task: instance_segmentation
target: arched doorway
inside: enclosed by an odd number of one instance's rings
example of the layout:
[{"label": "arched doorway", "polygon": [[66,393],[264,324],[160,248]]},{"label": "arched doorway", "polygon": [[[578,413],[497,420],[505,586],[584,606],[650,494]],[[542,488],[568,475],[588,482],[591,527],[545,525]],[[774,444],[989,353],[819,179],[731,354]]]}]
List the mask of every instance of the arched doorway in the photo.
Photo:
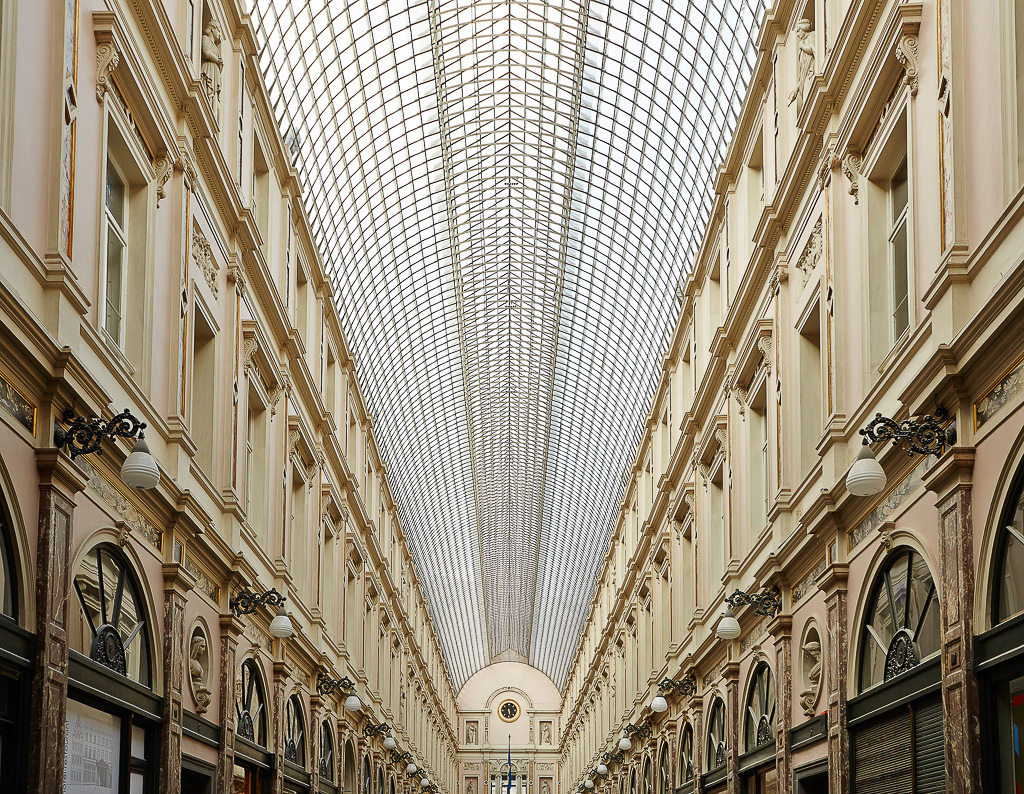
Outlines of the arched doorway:
[{"label": "arched doorway", "polygon": [[19,602],[20,580],[14,549],[14,530],[12,522],[12,513],[0,487],[0,648],[3,652],[0,663],[0,759],[0,780],[9,780],[14,791],[22,790],[26,784],[24,759],[29,751],[26,744],[27,732],[23,730],[28,721],[31,693],[33,636],[18,624],[22,606]]}]

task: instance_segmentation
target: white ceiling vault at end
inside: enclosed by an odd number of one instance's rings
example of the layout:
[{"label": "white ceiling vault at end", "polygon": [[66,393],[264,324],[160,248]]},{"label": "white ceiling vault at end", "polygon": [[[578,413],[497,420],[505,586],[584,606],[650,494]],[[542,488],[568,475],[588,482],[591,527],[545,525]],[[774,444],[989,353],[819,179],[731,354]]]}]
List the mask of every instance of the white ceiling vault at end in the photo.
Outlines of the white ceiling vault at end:
[{"label": "white ceiling vault at end", "polygon": [[498,654],[519,653],[563,689],[657,378],[659,362],[677,317],[674,288],[687,271],[709,216],[712,176],[727,147],[752,64],[765,0],[251,0],[267,85],[282,129],[293,144],[317,243],[328,268],[392,486],[455,689]]}]

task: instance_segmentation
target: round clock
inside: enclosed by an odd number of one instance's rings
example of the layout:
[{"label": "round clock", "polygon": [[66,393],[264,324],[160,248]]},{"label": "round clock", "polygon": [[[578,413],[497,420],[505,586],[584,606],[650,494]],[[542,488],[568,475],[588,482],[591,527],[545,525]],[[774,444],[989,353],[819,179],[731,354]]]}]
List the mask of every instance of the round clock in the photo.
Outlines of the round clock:
[{"label": "round clock", "polygon": [[500,704],[498,711],[501,719],[506,722],[513,722],[518,718],[520,711],[518,704],[512,700],[506,700]]}]

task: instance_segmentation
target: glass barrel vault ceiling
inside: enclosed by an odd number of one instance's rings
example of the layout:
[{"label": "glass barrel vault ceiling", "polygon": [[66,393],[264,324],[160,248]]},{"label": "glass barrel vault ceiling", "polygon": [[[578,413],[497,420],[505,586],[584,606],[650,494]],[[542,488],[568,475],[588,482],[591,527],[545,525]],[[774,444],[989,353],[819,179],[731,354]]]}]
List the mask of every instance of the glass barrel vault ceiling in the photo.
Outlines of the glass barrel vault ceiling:
[{"label": "glass barrel vault ceiling", "polygon": [[252,0],[261,60],[276,114],[305,185],[305,205],[330,276],[397,503],[455,687],[505,650],[520,654],[564,687],[678,309],[674,290],[688,271],[709,215],[711,178],[726,149],[754,59],[764,0],[563,0]]}]

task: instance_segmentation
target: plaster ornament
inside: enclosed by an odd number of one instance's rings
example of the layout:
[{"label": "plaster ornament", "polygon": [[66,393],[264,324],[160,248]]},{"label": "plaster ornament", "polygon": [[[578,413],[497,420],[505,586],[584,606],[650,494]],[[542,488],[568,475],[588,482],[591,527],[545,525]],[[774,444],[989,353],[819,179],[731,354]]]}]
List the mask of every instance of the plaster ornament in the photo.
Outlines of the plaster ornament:
[{"label": "plaster ornament", "polygon": [[203,89],[209,101],[215,117],[219,119],[219,111],[222,81],[223,61],[221,54],[222,33],[219,24],[216,19],[211,19],[203,32],[201,46],[201,81]]},{"label": "plaster ornament", "polygon": [[277,407],[283,392],[282,388],[279,387],[275,387],[269,391],[268,396],[272,418],[276,414]]},{"label": "plaster ornament", "polygon": [[166,185],[173,173],[174,161],[167,153],[155,159],[153,164],[154,168],[156,185],[156,205],[159,209],[161,199],[166,198]]},{"label": "plaster ornament", "polygon": [[255,354],[258,348],[258,342],[255,336],[244,337],[243,346],[243,372],[247,375],[256,369]]},{"label": "plaster ornament", "polygon": [[764,360],[769,373],[772,371],[772,339],[770,335],[764,334],[758,338],[756,345]]},{"label": "plaster ornament", "polygon": [[916,36],[910,35],[904,35],[897,42],[895,48],[895,56],[906,71],[902,81],[910,90],[911,96],[916,96],[919,84],[918,71],[918,40]]},{"label": "plaster ornament", "polygon": [[845,155],[841,163],[842,169],[851,184],[848,193],[854,197],[854,203],[859,205],[859,179],[862,172],[863,162],[862,157],[858,154],[852,152]]},{"label": "plaster ornament", "polygon": [[478,742],[478,726],[475,721],[467,722],[467,736],[466,743],[469,745],[476,745]]},{"label": "plaster ornament", "polygon": [[800,702],[804,714],[809,717],[815,716],[816,706],[820,695],[822,666],[821,657],[821,648],[817,633],[813,630],[801,649],[802,666],[806,685],[800,693]]},{"label": "plaster ornament", "polygon": [[820,216],[817,221],[796,265],[802,276],[802,284],[806,285],[811,272],[813,271],[819,261],[822,249],[822,222]]},{"label": "plaster ornament", "polygon": [[119,64],[119,54],[112,42],[104,42],[98,46],[96,51],[97,63],[96,92],[97,100],[102,104],[108,90],[111,86],[111,80],[112,74]]},{"label": "plaster ornament", "polygon": [[732,390],[739,407],[739,413],[741,417],[745,417],[746,409],[748,405],[748,395],[747,390],[740,387],[736,387]]},{"label": "plaster ornament", "polygon": [[543,722],[541,725],[541,744],[545,745],[549,745],[552,743],[551,730],[551,724],[547,722]]},{"label": "plaster ornament", "polygon": [[466,794],[475,794],[475,779],[470,778],[467,782],[466,789]]},{"label": "plaster ornament", "polygon": [[203,274],[206,281],[214,297],[219,298],[218,273],[218,267],[213,257],[212,249],[206,238],[198,229],[193,229],[192,247],[193,257],[197,266]]},{"label": "plaster ornament", "polygon": [[206,685],[206,668],[203,663],[208,666],[207,640],[198,627],[193,633],[190,644],[189,662],[190,682],[193,700],[196,706],[196,713],[200,715],[208,710],[212,695],[211,691]]},{"label": "plaster ornament", "polygon": [[550,783],[546,779],[542,782],[541,789],[541,794],[551,794]]},{"label": "plaster ornament", "polygon": [[809,83],[813,76],[816,55],[812,38],[813,27],[810,21],[806,19],[802,19],[797,22],[794,30],[797,44],[797,83],[789,98],[789,105],[796,101],[797,107],[797,117],[801,115],[806,95],[809,91]]},{"label": "plaster ornament", "polygon": [[816,177],[817,187],[820,192],[830,185],[832,169],[838,164],[835,155],[834,148],[830,145],[824,149],[816,171]]}]

